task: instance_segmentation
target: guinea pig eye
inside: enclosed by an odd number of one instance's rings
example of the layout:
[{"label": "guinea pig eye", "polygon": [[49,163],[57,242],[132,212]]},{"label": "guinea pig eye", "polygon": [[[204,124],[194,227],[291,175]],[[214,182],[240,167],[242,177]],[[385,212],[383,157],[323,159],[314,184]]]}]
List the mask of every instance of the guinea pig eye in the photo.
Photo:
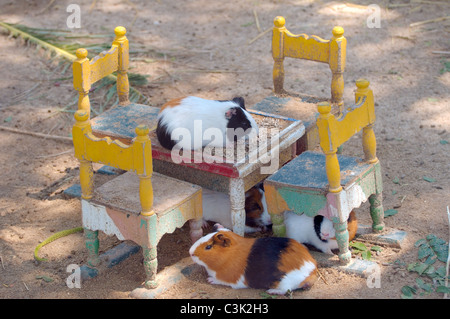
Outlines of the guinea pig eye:
[{"label": "guinea pig eye", "polygon": [[205,250],[208,250],[212,248],[212,245],[207,245],[205,248]]}]

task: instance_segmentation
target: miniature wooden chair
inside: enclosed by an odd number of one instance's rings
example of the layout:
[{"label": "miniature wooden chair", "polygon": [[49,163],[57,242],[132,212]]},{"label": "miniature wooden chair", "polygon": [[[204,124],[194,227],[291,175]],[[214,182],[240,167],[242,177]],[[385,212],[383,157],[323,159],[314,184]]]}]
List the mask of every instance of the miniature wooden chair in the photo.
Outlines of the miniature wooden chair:
[{"label": "miniature wooden chair", "polygon": [[[285,211],[312,216],[321,215],[332,220],[336,233],[336,237],[339,248],[339,258],[344,264],[350,260],[351,254],[348,249],[349,236],[347,229],[347,220],[352,209],[358,207],[368,199],[370,203],[370,212],[373,222],[372,227],[373,231],[378,232],[384,229],[382,199],[382,181],[380,164],[376,154],[376,141],[373,129],[375,118],[373,95],[367,80],[358,80],[356,84],[355,105],[348,107],[337,117],[331,114],[331,107],[329,102],[321,102],[317,107],[320,114],[316,121],[319,132],[320,144],[323,153],[308,151],[302,153],[271,176],[265,180],[264,187],[268,210],[272,218],[274,235],[285,236],[286,232],[283,215]],[[365,160],[353,157],[337,155],[337,148],[362,129],[362,141]]]},{"label": "miniature wooden chair", "polygon": [[[252,109],[285,116],[304,121],[306,128],[306,134],[300,140],[298,146],[298,154],[305,150],[314,148],[318,142],[318,136],[317,129],[315,125],[315,106],[319,101],[329,100],[334,107],[333,114],[343,110],[343,100],[344,86],[343,73],[345,68],[346,54],[346,47],[347,39],[343,36],[344,28],[337,26],[332,29],[332,37],[329,41],[313,35],[311,36],[304,34],[295,35],[289,32],[285,26],[285,19],[278,15],[274,20],[272,40],[272,54],[274,61],[273,70],[274,96],[270,96],[255,105]],[[331,99],[303,94],[287,92],[284,88],[284,80],[285,76],[284,61],[286,57],[309,60],[328,64],[332,73],[331,84]]]},{"label": "miniature wooden chair", "polygon": [[76,51],[77,58],[73,63],[73,84],[79,95],[78,102],[78,110],[85,110],[91,118],[89,94],[93,84],[112,73],[117,71],[117,92],[119,100],[119,106],[113,107],[95,117],[91,122],[93,132],[99,136],[109,136],[118,139],[129,145],[135,136],[130,136],[130,130],[134,135],[134,128],[140,124],[153,125],[156,121],[156,117],[159,111],[158,107],[129,102],[129,91],[130,89],[128,79],[129,57],[129,43],[126,37],[126,29],[120,25],[114,29],[115,34],[115,38],[110,49],[101,53],[90,60],[87,57],[88,53],[86,49],[81,48]]},{"label": "miniature wooden chair", "polygon": [[[80,173],[82,216],[86,245],[89,254],[88,265],[96,268],[100,262],[98,252],[99,248],[98,231],[116,235],[120,240],[131,240],[139,244],[143,249],[145,270],[147,275],[146,288],[156,288],[157,254],[157,244],[162,236],[184,225],[186,221],[190,221],[191,237],[194,241],[202,236],[201,221],[202,213],[201,190],[199,186],[158,174],[153,174],[152,150],[148,126],[141,124],[136,126],[134,138],[122,140],[114,138],[121,128],[115,116],[102,115],[102,126],[110,126],[110,131],[104,129],[99,135],[94,130],[90,116],[89,91],[92,84],[113,72],[118,71],[117,87],[121,105],[107,114],[118,112],[128,125],[141,121],[146,121],[149,113],[154,115],[159,109],[144,105],[129,103],[128,98],[128,83],[126,71],[128,67],[128,42],[125,37],[125,28],[118,26],[115,30],[116,36],[112,48],[89,61],[85,49],[77,49],[77,60],[73,63],[74,87],[79,93],[79,108],[75,115],[75,122],[72,132],[75,154],[80,163]],[[128,171],[105,183],[94,191],[93,172],[92,162],[100,163]]]}]

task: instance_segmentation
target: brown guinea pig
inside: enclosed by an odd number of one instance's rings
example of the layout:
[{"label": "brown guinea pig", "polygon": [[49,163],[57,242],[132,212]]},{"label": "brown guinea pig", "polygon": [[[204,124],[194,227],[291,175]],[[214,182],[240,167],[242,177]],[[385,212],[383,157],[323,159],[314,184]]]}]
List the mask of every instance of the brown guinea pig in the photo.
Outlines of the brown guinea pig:
[{"label": "brown guinea pig", "polygon": [[216,231],[206,235],[193,244],[189,251],[194,262],[205,267],[209,275],[208,282],[212,284],[220,284],[230,286],[235,289],[244,288],[266,289],[269,294],[285,294],[288,290],[292,291],[299,288],[309,288],[317,279],[317,263],[305,246],[292,239],[279,237],[245,238],[236,234],[216,223]]},{"label": "brown guinea pig", "polygon": [[[268,214],[264,191],[262,183],[259,183],[245,193],[245,211],[246,215],[245,228],[245,233],[252,233],[258,231],[265,231],[271,228],[272,222],[269,214]],[[205,221],[211,221],[222,225],[229,229],[232,229],[231,212],[231,204],[229,195],[203,188],[202,193],[203,219]],[[206,226],[207,222],[202,225]]]}]

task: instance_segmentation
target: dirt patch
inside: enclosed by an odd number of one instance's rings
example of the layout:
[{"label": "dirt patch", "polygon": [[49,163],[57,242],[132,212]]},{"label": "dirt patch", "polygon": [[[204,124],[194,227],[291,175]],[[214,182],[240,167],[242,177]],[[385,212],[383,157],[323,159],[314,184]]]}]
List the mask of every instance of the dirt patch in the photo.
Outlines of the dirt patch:
[{"label": "dirt patch", "polygon": [[[111,33],[116,25],[127,27],[132,53],[130,71],[148,76],[149,84],[138,88],[154,106],[161,106],[171,99],[187,95],[221,99],[244,96],[248,108],[272,93],[272,59],[270,49],[270,32],[249,44],[258,34],[271,27],[275,16],[284,15],[288,29],[293,33],[315,34],[328,39],[334,25],[342,25],[348,40],[344,98],[345,103],[354,103],[355,80],[362,77],[369,79],[375,96],[377,121],[375,129],[384,182],[384,209],[397,208],[399,213],[384,220],[388,226],[406,231],[408,235],[402,249],[383,248],[373,259],[381,266],[381,288],[369,288],[364,278],[342,273],[331,267],[320,267],[325,280],[319,280],[309,291],[296,291],[291,295],[282,298],[400,298],[402,285],[414,283],[416,275],[406,270],[405,264],[417,261],[416,241],[431,233],[448,241],[446,206],[450,204],[450,145],[444,141],[450,141],[450,72],[445,71],[444,63],[449,57],[436,51],[450,51],[448,40],[450,21],[446,20],[410,27],[411,23],[442,17],[449,10],[448,2],[418,3],[403,1],[380,2],[381,28],[367,28],[368,12],[363,8],[325,1],[182,1],[78,1],[81,9],[81,27],[73,33],[98,34]],[[68,264],[85,264],[87,257],[82,234],[72,234],[42,248],[40,254],[49,262],[36,264],[32,254],[37,244],[57,231],[81,226],[80,200],[63,198],[62,190],[78,181],[78,164],[73,156],[71,143],[1,131],[0,136],[0,257],[0,298],[129,298],[129,292],[144,283],[143,254],[137,254],[104,274],[84,283],[81,289],[69,289],[66,284]],[[65,136],[70,136],[76,95],[72,86],[71,71],[41,50],[1,34],[0,68],[4,74],[0,81],[0,124],[22,130]],[[67,30],[67,6],[74,1],[58,1],[47,7],[48,1],[1,1],[0,20],[34,27]],[[329,98],[331,73],[326,65],[302,61],[285,60],[285,90]],[[238,290],[207,284],[205,272],[199,271],[162,294],[159,298],[261,298],[261,291],[249,289]],[[186,226],[164,237],[158,248],[159,270],[187,256],[190,243],[188,227]],[[104,252],[118,243],[116,238],[100,235],[100,251]],[[368,205],[364,204],[356,213],[361,224],[370,224]],[[362,154],[359,138],[347,142],[345,152]],[[105,100],[101,92],[93,92],[91,101],[93,109],[100,110]],[[443,296],[434,293],[419,298],[439,298]],[[260,30],[256,26],[253,10],[258,14]],[[374,1],[359,1],[358,5],[369,5]],[[97,182],[101,183],[101,176],[96,174]]]}]

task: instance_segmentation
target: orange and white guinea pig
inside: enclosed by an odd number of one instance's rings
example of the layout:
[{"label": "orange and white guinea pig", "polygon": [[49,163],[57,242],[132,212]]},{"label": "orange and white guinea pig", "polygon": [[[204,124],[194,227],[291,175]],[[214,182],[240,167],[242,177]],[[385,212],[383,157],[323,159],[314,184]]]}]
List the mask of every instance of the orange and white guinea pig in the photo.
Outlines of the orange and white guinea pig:
[{"label": "orange and white guinea pig", "polygon": [[[264,184],[260,183],[250,189],[245,194],[245,211],[246,215],[245,226],[245,233],[251,233],[259,231],[265,231],[271,228],[272,223],[271,218],[268,212],[263,185]],[[210,221],[218,223],[229,229],[232,229],[231,212],[231,204],[229,195],[203,188],[202,193],[203,219],[205,221]]]},{"label": "orange and white guinea pig", "polygon": [[194,243],[189,251],[194,262],[205,267],[209,275],[208,282],[212,284],[220,284],[230,286],[235,289],[244,288],[266,289],[269,294],[285,294],[288,290],[292,291],[299,288],[307,288],[312,286],[317,279],[317,263],[305,246],[292,239],[279,237],[245,238],[236,234],[216,223],[216,231],[204,236]]},{"label": "orange and white guinea pig", "polygon": [[242,137],[255,133],[258,134],[258,127],[255,121],[245,108],[245,103],[243,97],[236,97],[231,100],[209,100],[193,96],[189,96],[172,100],[166,103],[162,106],[157,118],[158,122],[156,131],[158,140],[163,147],[170,150],[176,145],[183,149],[192,150],[208,145],[214,147],[224,147],[228,145],[227,140],[233,142]]}]

